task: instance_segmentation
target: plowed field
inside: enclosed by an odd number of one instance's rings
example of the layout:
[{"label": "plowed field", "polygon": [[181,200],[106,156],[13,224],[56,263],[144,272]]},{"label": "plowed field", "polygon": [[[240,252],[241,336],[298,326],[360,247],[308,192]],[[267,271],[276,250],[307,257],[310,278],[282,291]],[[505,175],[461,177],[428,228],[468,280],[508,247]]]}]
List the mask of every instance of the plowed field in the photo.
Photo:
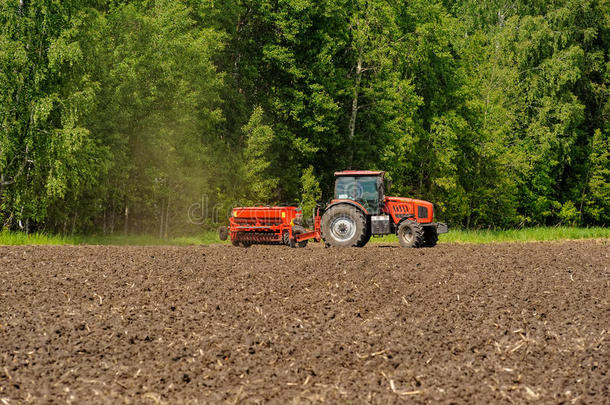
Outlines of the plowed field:
[{"label": "plowed field", "polygon": [[420,403],[525,403],[608,403],[610,396],[610,353],[607,348],[610,331],[610,242],[604,241],[474,245],[443,244],[431,249],[402,249],[395,246],[370,245],[361,249],[337,249],[260,246],[244,249],[225,246],[197,247],[0,247],[0,404],[54,403],[383,403],[405,401]]}]

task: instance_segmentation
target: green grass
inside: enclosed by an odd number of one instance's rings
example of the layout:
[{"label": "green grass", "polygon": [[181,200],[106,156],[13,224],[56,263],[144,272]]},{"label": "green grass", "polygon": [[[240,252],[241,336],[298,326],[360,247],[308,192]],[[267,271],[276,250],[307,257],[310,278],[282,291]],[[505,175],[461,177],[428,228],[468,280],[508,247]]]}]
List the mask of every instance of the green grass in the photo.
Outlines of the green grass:
[{"label": "green grass", "polygon": [[56,235],[52,236],[38,233],[34,234],[26,234],[22,232],[14,232],[3,230],[0,234],[0,245],[63,245],[71,243],[68,238]]},{"label": "green grass", "polygon": [[216,243],[222,243],[219,239],[217,233],[212,231],[203,233],[197,236],[187,236],[164,239],[148,235],[110,235],[100,236],[96,235],[86,236],[71,236],[51,235],[40,233],[35,233],[27,235],[22,232],[14,232],[3,230],[0,234],[0,245],[82,245],[86,244],[91,245],[134,245],[138,246],[153,245],[174,245],[179,246],[196,245]]},{"label": "green grass", "polygon": [[[507,230],[458,230],[450,229],[449,233],[439,235],[439,242],[467,243],[520,242],[561,240],[580,239],[591,239],[610,238],[610,228],[600,227],[585,228],[565,227],[534,227],[530,228]],[[372,238],[371,241],[380,243],[397,242],[396,235],[389,235],[377,238]]]},{"label": "green grass", "polygon": [[[95,245],[173,245],[180,246],[222,243],[230,243],[220,241],[216,232],[209,231],[197,236],[189,236],[161,239],[154,236],[145,235],[81,236],[65,236],[36,233],[27,235],[22,232],[13,232],[4,230],[0,232],[0,245],[80,245],[84,244]],[[512,230],[450,230],[448,234],[440,235],[439,239],[440,243],[481,243],[542,241],[576,239],[610,239],[610,228],[597,227],[593,228],[551,227],[538,227]],[[397,238],[393,235],[379,237],[373,237],[370,242],[377,243],[397,243]]]}]

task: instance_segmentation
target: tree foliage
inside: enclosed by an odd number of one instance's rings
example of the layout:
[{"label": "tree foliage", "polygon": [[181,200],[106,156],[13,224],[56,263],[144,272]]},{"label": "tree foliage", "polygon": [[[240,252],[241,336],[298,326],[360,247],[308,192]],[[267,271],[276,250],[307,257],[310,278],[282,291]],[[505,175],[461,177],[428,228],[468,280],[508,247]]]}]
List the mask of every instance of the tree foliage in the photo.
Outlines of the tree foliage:
[{"label": "tree foliage", "polygon": [[390,172],[396,194],[428,199],[436,205],[438,216],[454,225],[469,227],[503,227],[558,223],[607,225],[610,219],[609,163],[610,105],[610,4],[608,0],[506,1],[414,1],[391,3],[381,0],[228,0],[214,1],[0,0],[0,215],[4,228],[65,232],[157,232],[161,235],[200,229],[188,216],[191,204],[206,200],[208,223],[217,220],[210,207],[222,207],[221,213],[235,203],[289,203],[302,200],[308,209],[331,196],[334,170],[349,168],[381,169]]},{"label": "tree foliage", "polygon": [[248,123],[242,128],[246,136],[246,145],[244,153],[245,170],[244,177],[247,189],[246,194],[249,204],[268,204],[277,203],[277,188],[279,184],[279,178],[275,177],[270,170],[271,162],[274,158],[273,148],[275,139],[274,131],[271,127],[263,123],[263,109],[256,106]]},{"label": "tree foliage", "polygon": [[304,218],[312,218],[314,215],[314,210],[321,200],[322,194],[320,186],[315,175],[313,166],[308,166],[303,172],[301,179],[301,193],[302,197],[301,204],[302,212]]}]

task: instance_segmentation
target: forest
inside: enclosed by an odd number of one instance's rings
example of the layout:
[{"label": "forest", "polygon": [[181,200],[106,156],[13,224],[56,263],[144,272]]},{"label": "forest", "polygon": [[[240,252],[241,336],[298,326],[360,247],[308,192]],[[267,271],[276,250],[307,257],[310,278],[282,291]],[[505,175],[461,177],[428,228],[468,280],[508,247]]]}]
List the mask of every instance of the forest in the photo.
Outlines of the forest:
[{"label": "forest", "polygon": [[250,204],[301,204],[306,210],[333,197],[333,171],[349,168],[385,170],[392,179],[390,194],[424,199],[435,203],[437,218],[457,228],[498,229],[544,225],[607,226],[610,222],[610,0],[412,0],[395,2],[375,0],[0,0],[0,219],[3,229],[68,234],[149,233],[168,236],[215,228],[232,206]]}]

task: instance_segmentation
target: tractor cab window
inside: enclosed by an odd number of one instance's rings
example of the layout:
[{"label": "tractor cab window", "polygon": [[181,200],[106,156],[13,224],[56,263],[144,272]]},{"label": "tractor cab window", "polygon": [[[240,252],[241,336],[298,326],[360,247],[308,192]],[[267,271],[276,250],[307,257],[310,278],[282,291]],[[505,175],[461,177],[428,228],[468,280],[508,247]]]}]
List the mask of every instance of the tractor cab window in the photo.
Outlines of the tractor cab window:
[{"label": "tractor cab window", "polygon": [[336,178],[335,193],[335,198],[340,199],[350,199],[360,203],[372,214],[377,214],[379,210],[379,191],[378,178],[373,176],[342,176]]}]

